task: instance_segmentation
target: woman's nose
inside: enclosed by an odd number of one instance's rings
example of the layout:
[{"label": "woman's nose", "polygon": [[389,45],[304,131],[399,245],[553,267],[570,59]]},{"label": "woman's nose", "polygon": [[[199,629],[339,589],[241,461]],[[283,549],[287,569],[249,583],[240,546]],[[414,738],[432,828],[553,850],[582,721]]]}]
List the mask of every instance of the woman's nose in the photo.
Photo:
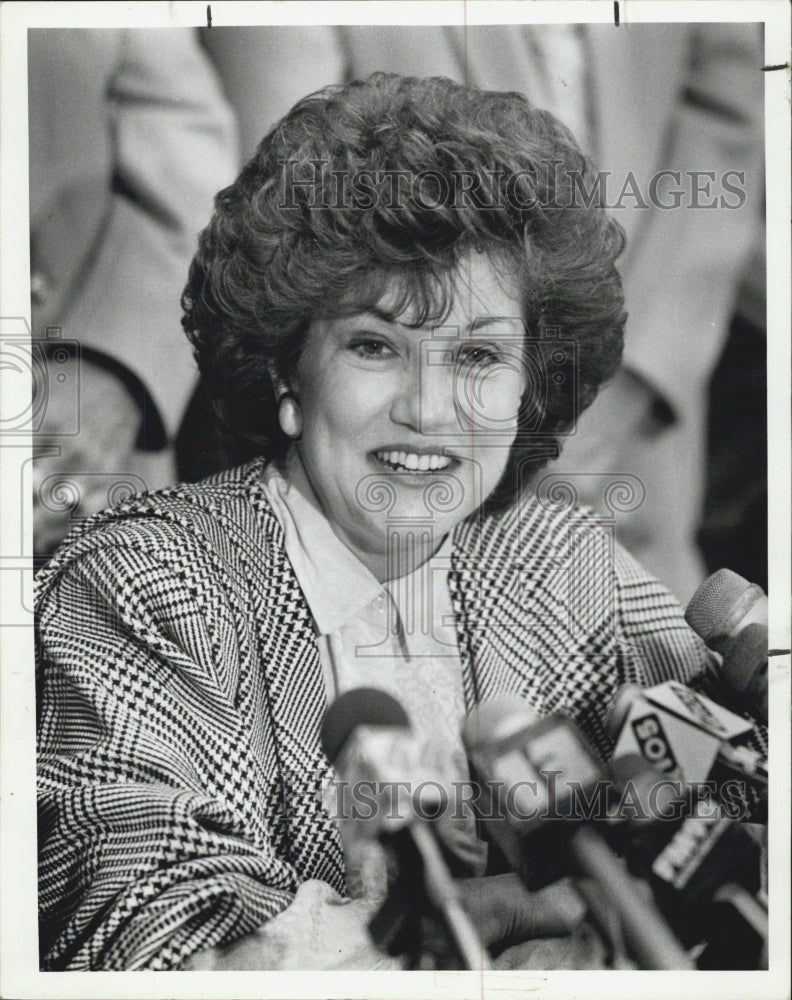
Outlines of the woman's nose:
[{"label": "woman's nose", "polygon": [[454,366],[427,352],[420,362],[404,372],[397,392],[393,399],[390,414],[395,423],[407,426],[421,434],[452,433],[459,430],[457,411],[454,389]]}]

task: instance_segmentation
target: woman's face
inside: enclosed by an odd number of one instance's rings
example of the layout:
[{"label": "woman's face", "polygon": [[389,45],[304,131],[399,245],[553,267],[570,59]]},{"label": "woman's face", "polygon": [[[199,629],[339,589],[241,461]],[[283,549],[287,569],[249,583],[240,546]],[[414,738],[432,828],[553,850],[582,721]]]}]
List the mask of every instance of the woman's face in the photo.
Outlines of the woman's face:
[{"label": "woman's face", "polygon": [[395,289],[387,290],[373,310],[333,319],[317,318],[311,323],[294,388],[303,414],[303,432],[298,448],[308,477],[333,530],[381,581],[403,575],[430,555],[454,526],[478,508],[495,488],[504,470],[516,432],[518,410],[526,383],[523,363],[524,331],[522,303],[515,279],[489,255],[473,252],[463,257],[455,273],[452,306],[441,325],[411,328],[409,312],[394,317],[388,306],[396,300]]}]

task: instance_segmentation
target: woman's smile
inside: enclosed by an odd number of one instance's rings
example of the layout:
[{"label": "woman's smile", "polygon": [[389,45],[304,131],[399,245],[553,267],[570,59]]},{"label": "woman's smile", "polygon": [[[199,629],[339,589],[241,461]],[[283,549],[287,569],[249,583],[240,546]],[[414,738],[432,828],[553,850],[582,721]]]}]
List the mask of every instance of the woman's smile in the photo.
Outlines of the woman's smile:
[{"label": "woman's smile", "polygon": [[408,446],[394,446],[384,449],[379,449],[374,452],[374,459],[382,466],[390,470],[420,477],[428,473],[434,473],[440,471],[451,470],[459,465],[459,460],[443,454],[435,450],[428,451],[415,449]]}]

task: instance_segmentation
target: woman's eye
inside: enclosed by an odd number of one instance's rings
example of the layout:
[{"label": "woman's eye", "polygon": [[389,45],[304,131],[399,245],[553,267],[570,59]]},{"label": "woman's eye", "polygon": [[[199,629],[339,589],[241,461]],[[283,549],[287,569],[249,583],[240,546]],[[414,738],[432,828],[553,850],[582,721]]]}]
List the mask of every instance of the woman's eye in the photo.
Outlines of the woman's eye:
[{"label": "woman's eye", "polygon": [[375,359],[383,358],[391,356],[393,352],[389,345],[383,341],[375,339],[367,338],[353,341],[349,347],[359,356],[364,358]]}]

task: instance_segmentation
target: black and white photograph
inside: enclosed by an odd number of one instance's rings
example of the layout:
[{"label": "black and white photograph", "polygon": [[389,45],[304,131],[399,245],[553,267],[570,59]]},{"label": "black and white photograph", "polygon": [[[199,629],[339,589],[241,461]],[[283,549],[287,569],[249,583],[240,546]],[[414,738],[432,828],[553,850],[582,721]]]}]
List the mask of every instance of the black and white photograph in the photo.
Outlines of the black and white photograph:
[{"label": "black and white photograph", "polygon": [[0,995],[14,998],[467,997],[788,997],[790,988],[790,6],[783,0],[664,2],[290,2],[278,3],[6,3],[0,11],[2,162],[0,641],[2,645],[2,922]]}]

